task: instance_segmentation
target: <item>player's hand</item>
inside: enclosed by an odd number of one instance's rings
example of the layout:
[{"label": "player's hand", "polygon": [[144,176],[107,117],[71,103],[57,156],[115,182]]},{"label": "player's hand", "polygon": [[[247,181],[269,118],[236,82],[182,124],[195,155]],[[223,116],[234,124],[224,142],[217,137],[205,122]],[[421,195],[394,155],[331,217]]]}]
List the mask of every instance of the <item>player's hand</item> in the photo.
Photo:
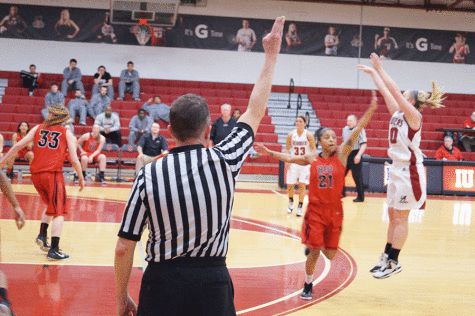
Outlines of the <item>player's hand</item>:
[{"label": "player's hand", "polygon": [[141,155],[140,153],[137,157],[137,159],[143,159],[144,155],[143,152]]},{"label": "player's hand", "polygon": [[269,149],[264,146],[265,145],[260,144],[256,144],[256,151],[261,154],[267,155],[271,154],[270,153]]},{"label": "player's hand", "polygon": [[381,69],[382,69],[382,64],[383,56],[379,56],[375,53],[373,53],[370,55],[370,59],[371,59],[370,63],[376,70]]},{"label": "player's hand", "polygon": [[358,69],[361,70],[366,73],[371,74],[374,70],[374,69],[368,66],[364,65],[358,65]]},{"label": "player's hand", "polygon": [[75,80],[70,80],[69,79],[68,84],[72,84],[74,81]]},{"label": "player's hand", "polygon": [[25,216],[23,211],[20,207],[16,207],[15,209],[14,207],[14,216],[16,223],[17,227],[19,230],[23,228],[25,224]]},{"label": "player's hand", "polygon": [[88,157],[88,162],[89,164],[93,162],[93,157]]},{"label": "player's hand", "polygon": [[271,57],[276,58],[280,51],[281,47],[283,30],[285,21],[285,17],[281,16],[276,19],[272,28],[271,32],[263,38],[263,47],[267,57]]},{"label": "player's hand", "polygon": [[354,157],[354,162],[355,164],[359,164],[361,160],[361,156],[357,155]]},{"label": "player's hand", "polygon": [[79,181],[78,183],[80,187],[79,191],[81,192],[83,190],[84,186],[84,179],[81,175],[81,177],[79,177]]},{"label": "player's hand", "polygon": [[118,301],[117,308],[117,315],[120,316],[135,316],[137,313],[137,307],[135,303],[130,296],[131,295],[127,295],[127,299]]},{"label": "player's hand", "polygon": [[153,100],[153,98],[151,98],[146,102],[151,103]]}]

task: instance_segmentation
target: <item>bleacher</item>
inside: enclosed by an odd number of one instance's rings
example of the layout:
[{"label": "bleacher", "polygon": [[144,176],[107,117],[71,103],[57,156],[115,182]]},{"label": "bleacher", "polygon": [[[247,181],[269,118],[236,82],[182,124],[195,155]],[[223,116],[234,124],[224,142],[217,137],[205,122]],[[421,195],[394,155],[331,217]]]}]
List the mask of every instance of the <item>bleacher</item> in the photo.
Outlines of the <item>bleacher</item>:
[{"label": "bleacher", "polygon": [[[307,93],[321,125],[334,128],[340,144],[342,129],[346,124],[347,115],[354,114],[360,118],[368,107],[371,100],[371,90],[324,88],[303,88],[302,90]],[[420,148],[425,155],[430,158],[435,158],[435,154],[438,148],[443,145],[444,133],[435,129],[442,128],[462,128],[464,120],[470,117],[475,108],[475,95],[465,94],[446,94],[443,103],[446,108],[433,109],[425,108],[422,113],[423,117],[422,138]],[[387,157],[388,141],[388,124],[391,116],[388,111],[382,96],[378,92],[379,107],[366,128],[368,143],[365,153],[373,157]],[[475,153],[464,152],[462,147],[458,146],[462,153],[463,158],[468,161],[475,161]]]},{"label": "bleacher", "polygon": [[[210,109],[212,121],[220,117],[220,106],[224,103],[228,103],[244,112],[247,107],[253,84],[218,83],[210,82],[146,79],[140,79],[141,89],[141,102],[135,102],[130,94],[125,95],[124,101],[111,101],[112,110],[118,113],[121,121],[122,144],[126,144],[129,133],[129,124],[131,119],[137,112],[144,102],[156,95],[160,95],[163,103],[170,104],[181,95],[188,93],[198,94],[206,98]],[[42,74],[44,82],[35,91],[34,96],[30,97],[26,88],[23,88],[19,73],[15,72],[0,71],[0,79],[8,79],[8,85],[5,90],[0,107],[0,132],[6,140],[11,140],[12,135],[17,128],[19,122],[24,121],[29,122],[31,128],[42,122],[41,110],[44,108],[45,96],[50,90],[49,85],[53,82],[61,84],[62,74]],[[268,156],[262,156],[255,159],[247,159],[242,169],[242,174],[255,174],[278,175],[278,164]],[[262,121],[255,138],[256,142],[264,144],[273,150],[282,150],[281,145],[277,144],[278,135],[274,133],[274,126],[271,121],[271,117],[266,115]],[[77,126],[80,117],[76,117],[74,132],[77,137],[90,130],[93,123],[92,119],[88,117],[86,122],[87,126]],[[93,82],[93,76],[83,76],[82,80],[86,93],[86,98],[90,101]],[[175,144],[168,131],[166,122],[158,121],[161,128],[160,133],[166,138],[171,149]],[[117,99],[117,89],[119,78],[113,77],[115,97]],[[66,97],[65,106],[74,96],[74,91],[69,91]],[[133,168],[133,166],[123,166],[127,168]]]},{"label": "bleacher", "polygon": [[[141,89],[141,102],[135,102],[130,94],[126,94],[124,101],[112,101],[113,110],[118,113],[121,120],[122,143],[126,145],[129,132],[128,126],[131,119],[144,102],[156,95],[160,95],[163,103],[170,104],[178,97],[186,93],[199,94],[207,99],[213,121],[219,117],[221,104],[228,103],[244,112],[247,106],[253,84],[221,83],[197,81],[148,79],[140,79]],[[0,78],[9,80],[2,99],[0,121],[0,133],[9,141],[20,120],[30,122],[30,128],[42,122],[41,111],[44,106],[44,96],[50,91],[49,86],[52,82],[62,83],[62,74],[42,74],[44,81],[32,97],[28,96],[28,90],[22,87],[21,80],[18,72],[0,71]],[[371,101],[371,90],[303,87],[296,87],[295,92],[307,95],[321,125],[334,128],[340,143],[342,129],[346,124],[346,118],[350,113],[361,117]],[[441,109],[423,109],[423,127],[421,149],[427,157],[434,158],[436,150],[443,144],[443,132],[435,131],[436,128],[461,128],[464,120],[469,117],[475,107],[475,95],[447,94],[444,103],[446,107]],[[368,146],[365,153],[373,157],[387,157],[388,142],[387,137],[390,116],[382,98],[379,94],[380,106],[367,127]],[[268,156],[262,156],[253,160],[247,159],[242,170],[242,174],[278,175],[278,165],[275,160]],[[262,143],[273,150],[282,150],[282,146],[277,143],[278,139],[271,117],[267,113],[260,125],[256,138],[256,143]],[[88,117],[86,126],[78,126],[78,116],[75,122],[75,134],[78,136],[90,130],[94,120]],[[82,81],[86,91],[86,98],[90,100],[93,83],[93,76],[83,76]],[[168,124],[160,120],[161,134],[166,137],[170,147],[176,145],[166,128]],[[461,152],[465,160],[475,161],[475,153]],[[288,86],[273,86],[272,91],[288,93]],[[66,97],[66,105],[74,95],[74,91],[69,91]],[[116,98],[119,78],[113,77]],[[123,166],[128,169],[134,166]]]}]

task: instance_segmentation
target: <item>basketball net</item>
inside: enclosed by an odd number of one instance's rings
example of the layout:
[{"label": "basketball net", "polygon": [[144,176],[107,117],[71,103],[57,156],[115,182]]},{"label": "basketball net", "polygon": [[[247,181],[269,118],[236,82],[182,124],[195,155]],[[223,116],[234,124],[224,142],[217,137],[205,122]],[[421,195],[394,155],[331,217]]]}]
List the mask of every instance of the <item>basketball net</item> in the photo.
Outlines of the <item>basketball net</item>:
[{"label": "basketball net", "polygon": [[133,32],[136,37],[139,44],[141,45],[145,45],[148,41],[150,38],[152,34],[152,29],[148,24],[146,19],[145,19],[140,18],[138,24],[134,26]]}]

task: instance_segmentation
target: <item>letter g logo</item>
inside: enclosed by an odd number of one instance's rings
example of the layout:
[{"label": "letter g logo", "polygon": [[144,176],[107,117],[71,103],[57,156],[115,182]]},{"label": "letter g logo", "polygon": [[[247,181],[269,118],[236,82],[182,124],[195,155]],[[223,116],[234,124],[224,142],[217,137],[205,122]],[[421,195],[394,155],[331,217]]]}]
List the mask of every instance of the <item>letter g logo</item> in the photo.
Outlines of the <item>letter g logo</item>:
[{"label": "letter g logo", "polygon": [[198,38],[202,38],[203,39],[208,37],[208,29],[207,25],[201,24],[195,28],[195,33]]},{"label": "letter g logo", "polygon": [[420,51],[427,51],[428,47],[427,40],[426,38],[419,38],[416,42],[416,48]]}]

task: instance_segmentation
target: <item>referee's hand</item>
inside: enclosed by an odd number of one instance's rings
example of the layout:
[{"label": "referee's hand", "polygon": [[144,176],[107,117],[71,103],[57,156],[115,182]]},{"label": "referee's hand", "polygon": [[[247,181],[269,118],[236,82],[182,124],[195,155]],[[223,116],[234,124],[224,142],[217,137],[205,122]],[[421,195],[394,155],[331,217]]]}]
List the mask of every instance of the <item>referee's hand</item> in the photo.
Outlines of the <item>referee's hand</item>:
[{"label": "referee's hand", "polygon": [[285,20],[285,16],[281,16],[276,19],[274,23],[273,27],[270,33],[266,35],[263,39],[263,47],[265,52],[268,57],[277,57],[281,49],[282,37]]},{"label": "referee's hand", "polygon": [[130,296],[131,295],[127,295],[127,299],[120,302],[118,302],[117,311],[117,315],[120,316],[136,316],[137,314],[137,307],[135,303]]}]

